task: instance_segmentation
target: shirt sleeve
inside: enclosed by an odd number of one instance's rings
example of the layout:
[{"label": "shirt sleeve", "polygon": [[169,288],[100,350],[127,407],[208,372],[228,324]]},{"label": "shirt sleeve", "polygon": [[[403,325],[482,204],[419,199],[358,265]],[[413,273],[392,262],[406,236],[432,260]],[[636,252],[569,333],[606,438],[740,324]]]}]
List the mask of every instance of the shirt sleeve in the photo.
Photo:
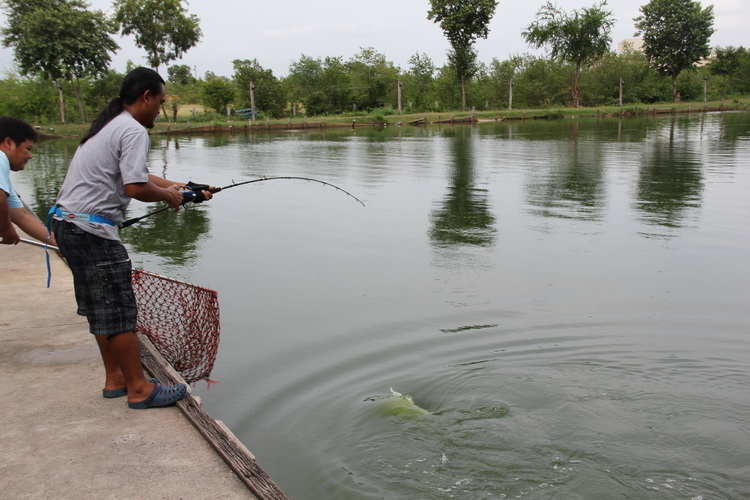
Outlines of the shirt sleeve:
[{"label": "shirt sleeve", "polygon": [[121,146],[121,153],[119,165],[122,178],[124,185],[136,183],[144,183],[149,181],[149,172],[147,166],[147,159],[150,148],[150,140],[147,132],[143,129],[142,131],[134,131],[123,136]]},{"label": "shirt sleeve", "polygon": [[13,186],[9,176],[10,171],[9,164],[7,164],[7,159],[3,158],[6,164],[0,164],[0,189],[6,193],[9,208],[23,208],[23,204],[13,188]]}]

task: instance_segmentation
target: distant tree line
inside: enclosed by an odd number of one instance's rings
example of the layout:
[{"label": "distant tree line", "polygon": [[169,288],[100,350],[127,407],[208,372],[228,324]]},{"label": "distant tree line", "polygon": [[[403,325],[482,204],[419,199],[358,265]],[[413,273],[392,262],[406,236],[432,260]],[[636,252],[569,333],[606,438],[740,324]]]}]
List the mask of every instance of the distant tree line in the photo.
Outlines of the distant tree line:
[{"label": "distant tree line", "polygon": [[[115,0],[115,13],[111,19],[99,11],[88,11],[83,0],[5,0],[6,23],[1,32],[4,45],[13,47],[20,74],[0,79],[0,113],[42,122],[85,121],[117,94],[122,75],[109,68],[109,53],[118,48],[108,36],[118,32],[135,35],[136,44],[146,51],[151,67],[166,67],[169,99],[163,111],[166,118],[174,121],[180,108],[201,103],[210,111],[190,116],[196,120],[216,119],[241,110],[255,109],[258,118],[273,117],[445,112],[462,109],[491,110],[650,104],[678,99],[696,101],[750,96],[750,53],[743,47],[718,47],[711,62],[702,66],[695,63],[709,54],[708,40],[713,32],[713,11],[692,0],[652,0],[642,7],[635,24],[645,41],[644,51],[629,50],[622,54],[609,51],[613,19],[604,2],[568,13],[548,2],[521,34],[530,46],[549,49],[547,56],[519,55],[503,61],[480,62],[473,45],[478,38],[487,38],[489,24],[498,2],[491,0],[431,0],[427,18],[439,24],[451,46],[446,65],[438,66],[425,54],[417,52],[409,59],[407,68],[400,68],[371,46],[346,59],[341,56],[311,57],[304,54],[290,65],[287,76],[278,77],[253,59],[235,59],[231,78],[208,72],[198,77],[187,65],[169,65],[201,39],[199,20],[188,13],[180,0]],[[87,39],[75,33],[97,33]],[[674,40],[681,40],[677,51]]]},{"label": "distant tree line", "polygon": [[[254,88],[254,102],[262,117],[272,118],[372,113],[387,115],[397,113],[399,82],[401,86],[402,113],[455,111],[462,108],[462,91],[451,66],[437,67],[427,55],[416,53],[410,58],[408,69],[402,70],[373,49],[367,47],[348,60],[338,57],[315,58],[304,55],[290,65],[289,75],[279,78],[255,60],[234,60],[234,73],[231,78],[208,73],[197,79],[187,65],[174,65],[167,68],[168,93],[171,97],[166,106],[170,121],[174,119],[172,111],[189,104],[202,104],[212,111],[210,119],[226,116],[227,106],[233,111],[250,108],[250,83]],[[571,86],[577,65],[542,57],[524,55],[501,61],[493,58],[488,64],[481,63],[467,86],[466,103],[477,110],[494,110],[572,107]],[[581,74],[579,98],[581,106],[615,106],[620,103],[620,80],[622,79],[622,105],[648,104],[671,101],[673,97],[671,78],[652,67],[643,52],[630,51],[623,54],[609,52]],[[744,47],[719,47],[710,64],[681,72],[676,79],[677,93],[682,100],[697,101],[710,100],[750,96],[750,52]],[[12,115],[35,121],[58,122],[58,85],[41,77],[8,76],[0,81],[0,114]],[[83,103],[90,113],[99,111],[118,91],[123,74],[108,69],[101,77],[79,79]],[[67,116],[79,116],[78,103],[72,98],[64,101],[68,109]],[[62,92],[72,97],[77,90],[67,83],[61,83]]]}]

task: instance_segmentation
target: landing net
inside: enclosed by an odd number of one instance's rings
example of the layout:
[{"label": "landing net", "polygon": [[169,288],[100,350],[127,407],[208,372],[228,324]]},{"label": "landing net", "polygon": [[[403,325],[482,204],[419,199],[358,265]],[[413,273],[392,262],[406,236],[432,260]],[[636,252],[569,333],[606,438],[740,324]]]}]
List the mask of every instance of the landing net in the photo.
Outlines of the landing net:
[{"label": "landing net", "polygon": [[169,363],[175,368],[188,383],[208,378],[213,367],[218,349],[220,329],[218,295],[216,291],[177,280],[139,269],[133,269],[132,282],[138,308],[137,323],[136,329],[148,338]]}]

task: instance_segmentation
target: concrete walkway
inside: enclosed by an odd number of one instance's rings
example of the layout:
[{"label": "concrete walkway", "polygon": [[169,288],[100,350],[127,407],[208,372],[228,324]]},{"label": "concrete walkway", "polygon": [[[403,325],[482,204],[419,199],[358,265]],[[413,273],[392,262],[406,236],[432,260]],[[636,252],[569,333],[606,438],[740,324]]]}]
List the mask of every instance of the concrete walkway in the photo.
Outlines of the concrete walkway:
[{"label": "concrete walkway", "polygon": [[84,317],[77,316],[71,275],[64,262],[52,252],[52,286],[46,289],[46,267],[43,249],[21,243],[16,246],[0,245],[0,379],[2,386],[0,399],[0,499],[243,499],[255,498],[176,407],[141,410],[128,410],[125,398],[107,399],[100,396],[104,378],[98,351]]}]

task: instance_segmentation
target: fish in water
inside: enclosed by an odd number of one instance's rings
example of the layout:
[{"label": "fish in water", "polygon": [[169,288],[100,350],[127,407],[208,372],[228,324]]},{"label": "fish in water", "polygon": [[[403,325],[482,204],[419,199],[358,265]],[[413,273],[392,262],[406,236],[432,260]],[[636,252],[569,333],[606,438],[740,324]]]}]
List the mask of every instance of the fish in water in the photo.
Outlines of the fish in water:
[{"label": "fish in water", "polygon": [[430,415],[432,413],[415,404],[412,397],[408,395],[403,395],[391,388],[391,396],[373,397],[369,398],[365,401],[378,401],[377,409],[379,413],[385,416],[396,416],[413,417]]}]

